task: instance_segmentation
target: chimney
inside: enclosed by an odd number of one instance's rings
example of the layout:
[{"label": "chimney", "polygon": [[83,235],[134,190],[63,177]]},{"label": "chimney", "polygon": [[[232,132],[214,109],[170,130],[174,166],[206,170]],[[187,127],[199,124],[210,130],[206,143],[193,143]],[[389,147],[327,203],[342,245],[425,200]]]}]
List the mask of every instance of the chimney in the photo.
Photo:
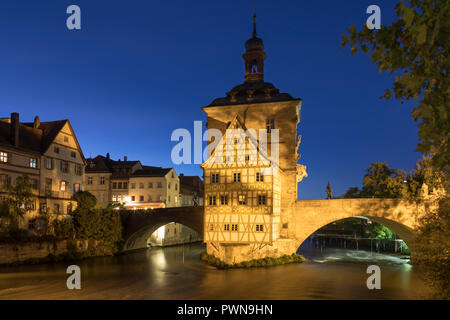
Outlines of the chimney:
[{"label": "chimney", "polygon": [[107,152],[106,157],[109,161],[110,157],[110,154],[108,153]]},{"label": "chimney", "polygon": [[34,119],[33,128],[37,129],[38,127],[39,129],[40,124],[40,120],[38,116],[37,115]]},{"label": "chimney", "polygon": [[10,133],[11,142],[14,146],[18,147],[19,145],[19,113],[11,113]]},{"label": "chimney", "polygon": [[124,156],[124,160],[126,163],[127,160],[127,156]]}]

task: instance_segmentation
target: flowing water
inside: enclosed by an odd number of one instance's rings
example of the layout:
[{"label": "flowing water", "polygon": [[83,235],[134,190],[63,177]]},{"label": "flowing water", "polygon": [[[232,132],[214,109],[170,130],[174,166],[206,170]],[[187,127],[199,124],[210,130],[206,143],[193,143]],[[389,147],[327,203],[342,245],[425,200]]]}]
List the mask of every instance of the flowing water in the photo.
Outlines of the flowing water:
[{"label": "flowing water", "polygon": [[[0,299],[419,299],[426,298],[429,293],[417,270],[404,259],[387,255],[355,250],[338,249],[310,250],[304,254],[310,259],[302,264],[294,264],[264,268],[217,270],[201,262],[199,257],[204,248],[200,243],[182,246],[150,249],[114,257],[94,258],[77,262],[81,269],[81,290],[68,290],[66,286],[67,277],[66,270],[67,266],[75,263],[63,263],[6,267],[0,267]],[[381,290],[369,290],[366,285],[366,280],[370,275],[366,273],[367,267],[373,263],[381,267]]]}]

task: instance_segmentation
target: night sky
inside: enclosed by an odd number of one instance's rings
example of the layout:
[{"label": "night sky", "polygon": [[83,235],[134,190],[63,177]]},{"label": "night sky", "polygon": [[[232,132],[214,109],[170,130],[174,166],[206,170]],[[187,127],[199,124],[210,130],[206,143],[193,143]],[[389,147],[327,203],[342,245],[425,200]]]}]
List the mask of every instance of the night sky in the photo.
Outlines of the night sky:
[{"label": "night sky", "polygon": [[[300,199],[324,199],[326,185],[329,179],[335,195],[343,194],[349,186],[361,186],[364,172],[372,161],[386,161],[390,166],[410,170],[421,155],[414,152],[417,142],[417,127],[410,115],[413,105],[379,99],[385,88],[391,88],[392,77],[380,74],[367,55],[350,56],[349,47],[339,50],[341,36],[354,23],[359,29],[367,19],[366,8],[372,4],[380,5],[382,24],[389,24],[395,16],[393,8],[396,1],[334,0],[310,1],[119,1],[82,0],[28,1],[4,0],[0,2],[0,117],[9,117],[10,112],[20,112],[20,121],[32,121],[37,114],[42,121],[65,119],[70,120],[86,157],[109,153],[113,159],[127,157],[147,165],[173,167],[169,153],[176,143],[170,141],[171,132],[180,127],[193,132],[194,120],[207,120],[200,108],[244,81],[244,65],[242,57],[245,41],[251,37],[253,7],[258,6],[258,36],[263,39],[267,56],[265,63],[265,80],[295,97],[303,99],[299,129],[302,135],[300,163],[306,164],[308,175],[299,186]],[[66,28],[66,8],[73,3],[81,7],[81,31],[71,31]],[[178,174],[203,175],[199,165],[174,166]]]}]

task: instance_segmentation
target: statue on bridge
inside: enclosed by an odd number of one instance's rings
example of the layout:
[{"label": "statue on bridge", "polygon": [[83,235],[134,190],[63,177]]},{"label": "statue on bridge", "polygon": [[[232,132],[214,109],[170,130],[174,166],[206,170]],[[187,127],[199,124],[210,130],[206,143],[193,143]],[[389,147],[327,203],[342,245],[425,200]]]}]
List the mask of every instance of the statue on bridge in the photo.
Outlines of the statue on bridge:
[{"label": "statue on bridge", "polygon": [[326,188],[327,198],[328,199],[332,199],[332,189],[330,185],[330,184],[329,180]]}]

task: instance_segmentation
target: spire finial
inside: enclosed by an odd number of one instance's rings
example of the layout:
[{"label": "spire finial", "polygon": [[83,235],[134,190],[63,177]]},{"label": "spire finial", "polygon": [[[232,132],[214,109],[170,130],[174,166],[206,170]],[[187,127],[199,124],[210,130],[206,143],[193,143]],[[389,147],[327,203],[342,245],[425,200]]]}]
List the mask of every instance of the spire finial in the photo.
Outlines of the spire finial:
[{"label": "spire finial", "polygon": [[256,26],[256,13],[257,7],[254,8],[253,23],[253,35],[252,33],[253,38],[256,38],[257,37]]}]

